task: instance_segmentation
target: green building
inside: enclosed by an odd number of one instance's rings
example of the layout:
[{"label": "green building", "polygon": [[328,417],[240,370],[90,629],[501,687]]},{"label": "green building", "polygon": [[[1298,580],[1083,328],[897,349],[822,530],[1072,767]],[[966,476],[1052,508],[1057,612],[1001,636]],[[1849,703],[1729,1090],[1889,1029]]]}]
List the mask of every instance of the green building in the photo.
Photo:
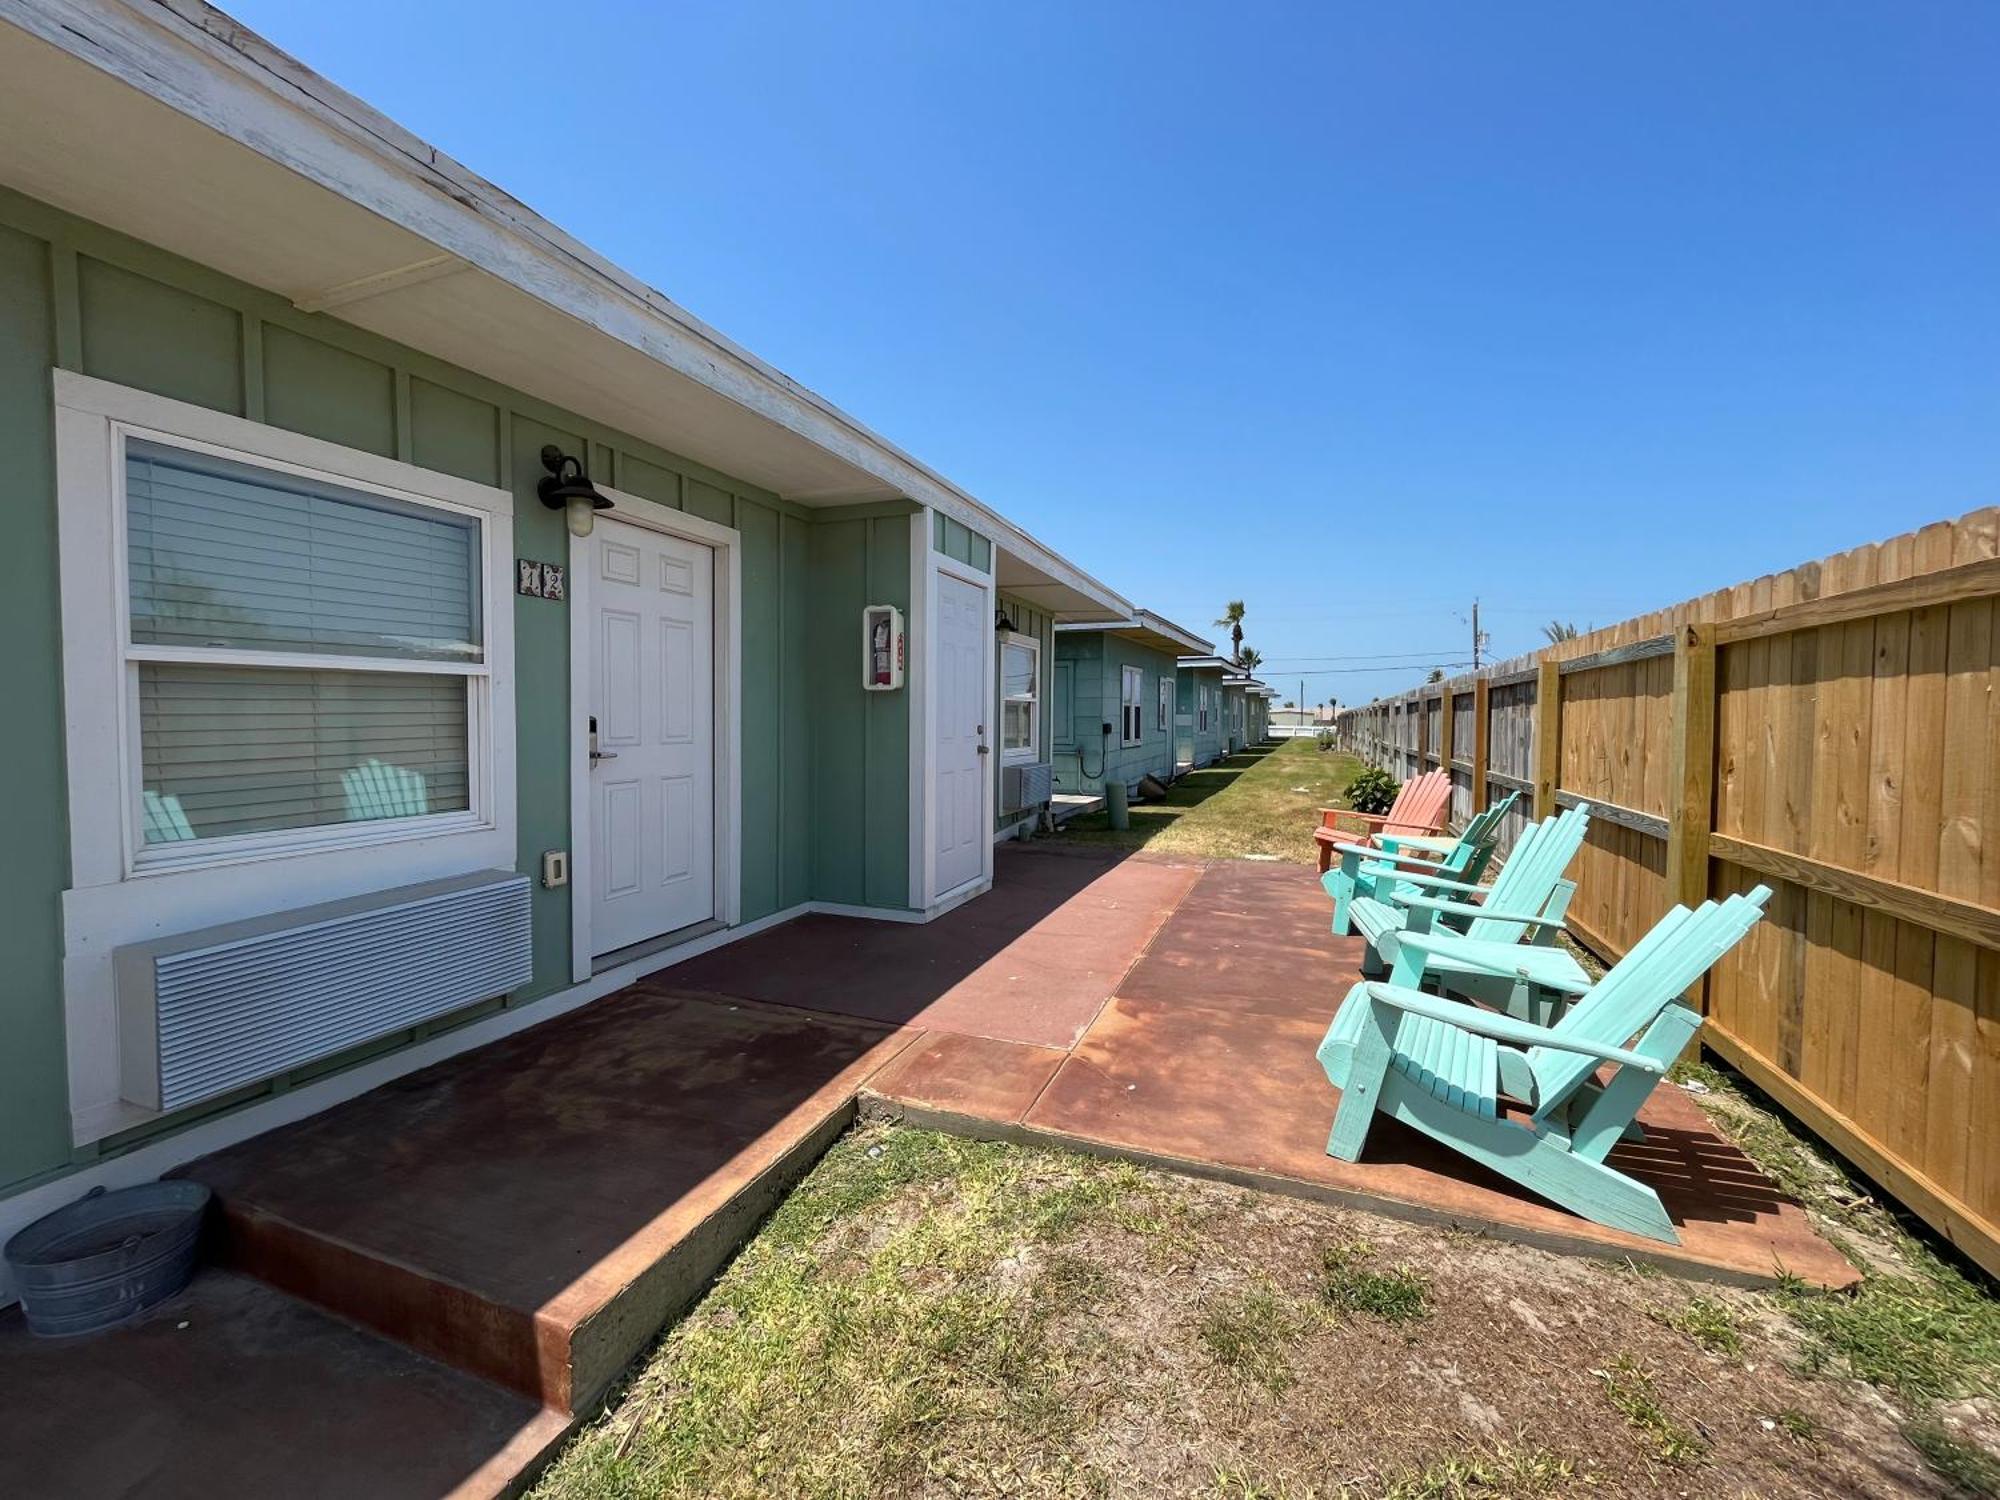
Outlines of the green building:
[{"label": "green building", "polygon": [[1107,781],[1123,781],[1131,789],[1148,773],[1165,783],[1176,774],[1179,656],[1188,651],[1211,652],[1213,644],[1148,611],[1138,610],[1127,620],[1099,623],[1074,622],[1057,626],[1052,691],[1056,729],[1053,747],[1055,785],[1061,791],[1096,795]]},{"label": "green building", "polygon": [[1180,656],[1177,665],[1179,711],[1176,736],[1176,762],[1183,767],[1206,767],[1228,754],[1224,717],[1224,680],[1233,667],[1226,659],[1210,654]]},{"label": "green building", "polygon": [[[7,12],[0,110],[0,428],[8,458],[9,587],[0,596],[11,700],[0,735],[11,813],[0,895],[0,1237],[94,1185],[134,1182],[605,994],[653,970],[809,911],[923,922],[990,886],[995,836],[1036,813],[1072,711],[1052,712],[1044,682],[1064,623],[1133,621],[1131,603],[982,502],[246,29],[204,28],[198,8],[77,3]],[[223,947],[334,977],[316,988],[203,964]]]}]

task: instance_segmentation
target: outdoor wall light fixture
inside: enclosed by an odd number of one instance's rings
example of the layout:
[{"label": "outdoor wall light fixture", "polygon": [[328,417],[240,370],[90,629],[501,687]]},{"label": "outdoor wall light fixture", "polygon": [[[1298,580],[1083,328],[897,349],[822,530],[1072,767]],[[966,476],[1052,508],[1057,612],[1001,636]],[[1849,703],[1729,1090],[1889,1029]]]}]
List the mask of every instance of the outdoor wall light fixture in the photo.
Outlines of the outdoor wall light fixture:
[{"label": "outdoor wall light fixture", "polygon": [[564,511],[569,532],[580,539],[589,536],[592,530],[595,511],[613,509],[613,502],[598,492],[592,484],[581,459],[565,454],[553,444],[542,447],[540,458],[548,474],[538,482],[538,494],[543,503],[551,509]]},{"label": "outdoor wall light fixture", "polygon": [[995,626],[996,632],[1007,633],[1016,633],[1017,629],[1015,625],[1003,610],[997,610],[996,615]]}]

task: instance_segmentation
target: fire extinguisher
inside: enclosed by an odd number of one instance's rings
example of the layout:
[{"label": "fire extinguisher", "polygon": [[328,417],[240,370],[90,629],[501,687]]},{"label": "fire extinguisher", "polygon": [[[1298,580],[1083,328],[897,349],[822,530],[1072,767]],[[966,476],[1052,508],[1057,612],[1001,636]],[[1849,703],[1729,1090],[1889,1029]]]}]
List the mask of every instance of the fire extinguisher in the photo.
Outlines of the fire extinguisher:
[{"label": "fire extinguisher", "polygon": [[876,685],[887,686],[892,682],[891,647],[891,626],[889,618],[885,615],[874,619],[871,632],[871,668],[872,680]]}]

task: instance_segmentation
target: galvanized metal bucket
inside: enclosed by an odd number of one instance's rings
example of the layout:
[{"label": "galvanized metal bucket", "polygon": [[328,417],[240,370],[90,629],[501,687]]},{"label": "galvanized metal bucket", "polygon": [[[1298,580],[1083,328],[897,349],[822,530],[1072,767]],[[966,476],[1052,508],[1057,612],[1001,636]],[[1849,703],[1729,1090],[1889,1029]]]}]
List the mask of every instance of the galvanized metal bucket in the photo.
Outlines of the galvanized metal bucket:
[{"label": "galvanized metal bucket", "polygon": [[95,1331],[129,1320],[178,1292],[193,1276],[203,1218],[211,1196],[207,1186],[174,1179],[107,1192],[103,1187],[25,1227],[5,1244],[4,1259],[15,1278],[30,1332],[52,1338]]}]

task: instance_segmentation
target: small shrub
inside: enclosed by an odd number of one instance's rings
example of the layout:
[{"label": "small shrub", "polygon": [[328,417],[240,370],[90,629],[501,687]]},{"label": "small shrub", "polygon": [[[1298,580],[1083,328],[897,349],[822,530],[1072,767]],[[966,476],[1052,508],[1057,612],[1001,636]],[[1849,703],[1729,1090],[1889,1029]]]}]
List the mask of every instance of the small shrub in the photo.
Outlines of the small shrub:
[{"label": "small shrub", "polygon": [[1393,805],[1401,784],[1384,769],[1368,766],[1358,773],[1348,785],[1345,794],[1349,807],[1354,811],[1375,814],[1386,812]]},{"label": "small shrub", "polygon": [[1320,752],[1329,752],[1334,749],[1336,741],[1333,731],[1326,729],[1319,729],[1315,735],[1315,742]]}]

